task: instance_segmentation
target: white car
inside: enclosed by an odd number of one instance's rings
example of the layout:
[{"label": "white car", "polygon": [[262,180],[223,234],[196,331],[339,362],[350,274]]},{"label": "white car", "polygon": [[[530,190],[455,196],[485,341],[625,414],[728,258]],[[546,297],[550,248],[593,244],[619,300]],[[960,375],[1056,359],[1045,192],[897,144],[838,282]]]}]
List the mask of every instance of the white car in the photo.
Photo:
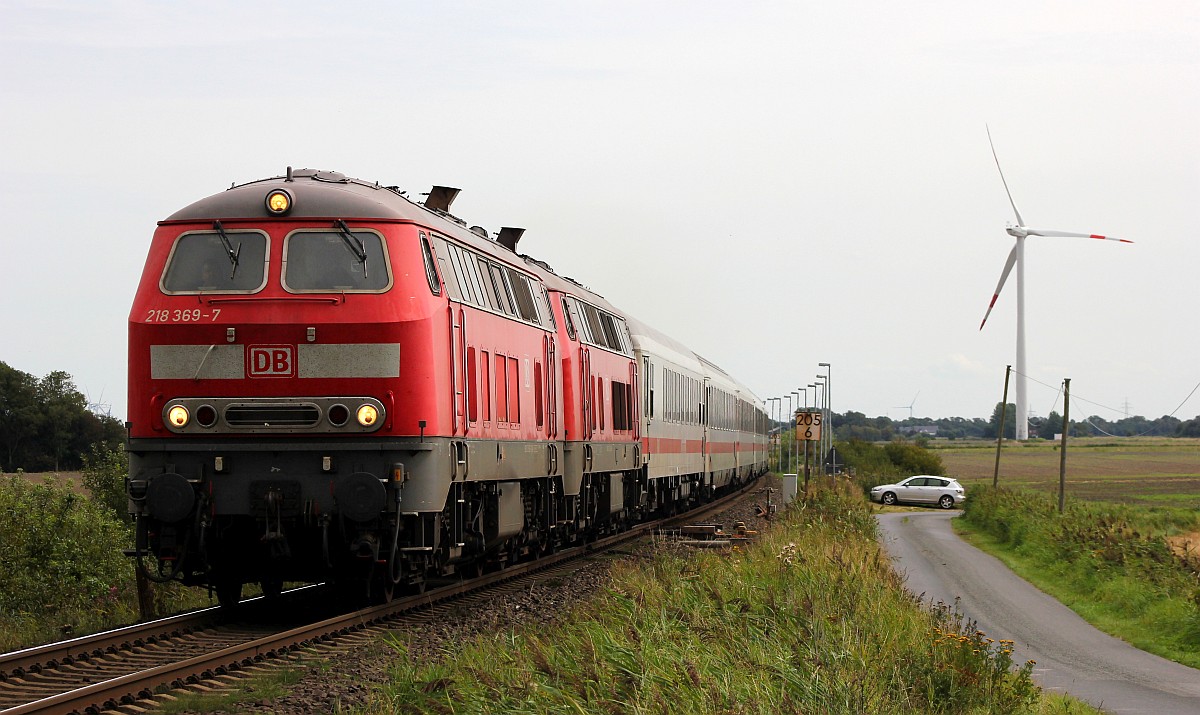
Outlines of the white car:
[{"label": "white car", "polygon": [[886,505],[905,503],[916,504],[935,504],[944,509],[951,509],[961,505],[966,498],[964,489],[958,481],[950,478],[928,475],[917,475],[906,479],[896,484],[881,485],[871,488],[870,500]]}]

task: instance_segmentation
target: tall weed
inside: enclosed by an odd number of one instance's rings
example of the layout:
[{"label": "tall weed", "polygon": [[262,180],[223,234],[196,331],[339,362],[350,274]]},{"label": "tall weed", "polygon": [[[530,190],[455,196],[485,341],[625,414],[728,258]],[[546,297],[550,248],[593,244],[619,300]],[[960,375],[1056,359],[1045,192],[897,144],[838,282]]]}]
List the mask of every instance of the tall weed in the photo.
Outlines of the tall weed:
[{"label": "tall weed", "polygon": [[755,545],[725,554],[711,552],[682,554],[664,548],[652,562],[625,563],[615,568],[613,587],[594,602],[564,617],[555,630],[524,629],[463,644],[446,644],[444,660],[432,663],[413,659],[401,638],[393,643],[398,655],[391,683],[381,694],[373,712],[777,713],[782,712],[861,713],[1027,713],[1039,700],[1040,692],[1030,679],[1031,664],[1013,668],[1010,644],[993,642],[958,615],[943,609],[926,610],[908,593],[875,542],[875,522],[859,493],[842,492],[824,491],[781,512],[778,524]]}]

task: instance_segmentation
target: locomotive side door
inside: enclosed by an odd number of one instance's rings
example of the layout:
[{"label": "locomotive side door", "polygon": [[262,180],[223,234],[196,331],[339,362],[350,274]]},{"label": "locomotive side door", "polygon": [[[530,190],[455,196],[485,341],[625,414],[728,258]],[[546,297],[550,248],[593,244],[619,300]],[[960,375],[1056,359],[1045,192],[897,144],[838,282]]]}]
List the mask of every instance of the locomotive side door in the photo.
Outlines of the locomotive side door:
[{"label": "locomotive side door", "polygon": [[467,349],[466,313],[462,306],[451,304],[450,308],[451,336],[451,385],[453,404],[454,435],[467,434],[469,423],[467,408],[470,391]]},{"label": "locomotive side door", "polygon": [[704,417],[701,432],[701,444],[702,468],[704,472],[703,481],[707,482],[711,471],[711,458],[708,447],[708,439],[710,427],[712,398],[714,392],[711,388],[709,379],[705,376],[702,389],[705,399]]}]

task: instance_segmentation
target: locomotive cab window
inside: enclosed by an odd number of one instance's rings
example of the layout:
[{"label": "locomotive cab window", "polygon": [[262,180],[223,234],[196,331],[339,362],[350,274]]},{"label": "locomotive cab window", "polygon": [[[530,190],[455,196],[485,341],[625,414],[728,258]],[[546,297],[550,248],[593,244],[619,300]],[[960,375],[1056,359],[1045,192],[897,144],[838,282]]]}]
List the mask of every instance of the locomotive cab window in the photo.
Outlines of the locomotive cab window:
[{"label": "locomotive cab window", "polygon": [[283,286],[290,292],[355,292],[376,293],[388,290],[392,282],[385,244],[381,235],[373,231],[358,229],[302,229],[289,234],[285,240],[283,256]]},{"label": "locomotive cab window", "polygon": [[266,282],[268,237],[260,231],[242,231],[223,228],[219,231],[188,232],[178,237],[170,252],[160,283],[160,289],[167,294],[231,293],[253,293],[262,289]]},{"label": "locomotive cab window", "polygon": [[422,252],[426,275],[431,291],[435,295],[441,295],[441,284],[437,272],[430,244],[424,233],[420,233],[419,238],[421,244]]}]

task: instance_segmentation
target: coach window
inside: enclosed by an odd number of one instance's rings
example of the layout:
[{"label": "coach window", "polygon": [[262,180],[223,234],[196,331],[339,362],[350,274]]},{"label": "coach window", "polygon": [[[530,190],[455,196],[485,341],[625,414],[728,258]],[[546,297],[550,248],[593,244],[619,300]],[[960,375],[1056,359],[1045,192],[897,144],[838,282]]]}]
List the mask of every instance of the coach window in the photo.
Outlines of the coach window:
[{"label": "coach window", "polygon": [[185,233],[178,237],[173,245],[160,281],[160,289],[167,294],[230,293],[256,293],[266,285],[268,237],[260,231],[232,230],[220,226],[220,230]]},{"label": "coach window", "polygon": [[339,228],[331,230],[300,229],[290,234],[285,239],[283,254],[283,285],[286,291],[296,293],[319,292],[348,292],[378,293],[388,290],[392,285],[390,268],[382,236],[374,231],[346,227],[344,223]]}]

